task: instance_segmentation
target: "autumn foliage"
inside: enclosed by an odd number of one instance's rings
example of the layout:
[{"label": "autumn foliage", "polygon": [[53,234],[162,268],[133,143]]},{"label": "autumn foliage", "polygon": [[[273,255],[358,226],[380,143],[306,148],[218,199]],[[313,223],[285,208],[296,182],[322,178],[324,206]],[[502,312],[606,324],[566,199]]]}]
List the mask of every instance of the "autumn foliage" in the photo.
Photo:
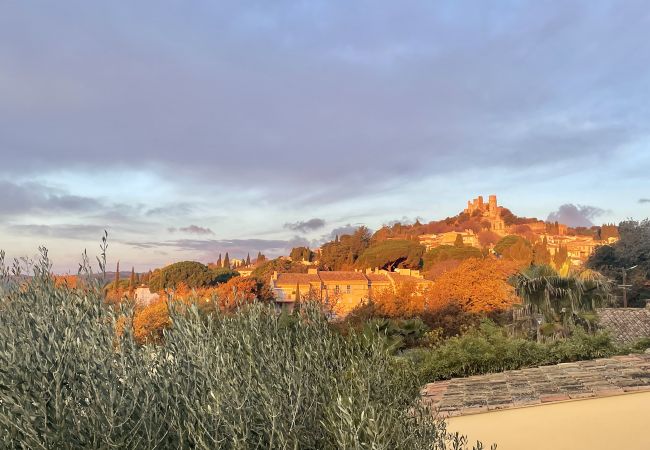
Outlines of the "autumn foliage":
[{"label": "autumn foliage", "polygon": [[168,309],[167,299],[161,298],[154,302],[135,312],[133,319],[133,328],[134,336],[137,342],[142,344],[147,343],[159,343],[162,339],[164,330],[169,329],[172,325]]},{"label": "autumn foliage", "polygon": [[393,318],[406,318],[420,316],[448,308],[452,305],[467,313],[489,313],[508,309],[520,301],[507,281],[510,276],[517,272],[517,262],[491,258],[479,259],[472,258],[461,262],[455,267],[439,276],[432,285],[423,288],[409,282],[399,284],[394,289],[387,289],[375,294],[371,300],[377,315]]},{"label": "autumn foliage", "polygon": [[515,294],[513,289],[507,282],[508,278],[517,272],[517,262],[487,258],[485,259],[471,259],[464,261],[456,268],[441,275],[427,295],[428,307],[433,310],[444,307],[452,302],[458,303],[466,312],[489,312],[507,309],[519,301]]}]

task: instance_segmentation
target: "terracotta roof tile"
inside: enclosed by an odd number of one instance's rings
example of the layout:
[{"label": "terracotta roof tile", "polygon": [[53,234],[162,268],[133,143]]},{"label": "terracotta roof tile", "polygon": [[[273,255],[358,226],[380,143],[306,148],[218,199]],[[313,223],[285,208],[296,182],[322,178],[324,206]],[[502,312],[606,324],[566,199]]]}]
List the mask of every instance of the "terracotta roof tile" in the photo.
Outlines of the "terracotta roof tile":
[{"label": "terracotta roof tile", "polygon": [[320,282],[319,276],[314,274],[298,273],[279,273],[276,281],[276,285],[290,285],[294,286],[297,284],[307,284],[312,283],[319,284]]},{"label": "terracotta roof tile", "polygon": [[644,337],[650,337],[650,310],[646,308],[603,308],[597,310],[599,318],[599,325],[609,331],[614,341],[623,344],[631,344]]},{"label": "terracotta roof tile", "polygon": [[373,283],[390,283],[390,280],[387,275],[381,274],[377,274],[369,273],[371,274],[366,274],[366,277]]},{"label": "terracotta roof tile", "polygon": [[367,283],[369,281],[366,277],[362,272],[348,271],[319,271],[318,273],[321,278],[323,282],[334,282],[339,281],[363,283]]}]

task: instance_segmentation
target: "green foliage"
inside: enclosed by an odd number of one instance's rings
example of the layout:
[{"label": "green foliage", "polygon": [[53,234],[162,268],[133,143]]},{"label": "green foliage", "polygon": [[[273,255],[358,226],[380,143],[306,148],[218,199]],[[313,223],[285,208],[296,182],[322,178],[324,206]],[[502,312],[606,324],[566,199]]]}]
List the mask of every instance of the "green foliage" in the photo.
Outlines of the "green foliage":
[{"label": "green foliage", "polygon": [[219,284],[228,282],[231,279],[239,275],[239,273],[235,270],[230,269],[225,267],[217,268],[212,269],[212,280],[211,284]]},{"label": "green foliage", "polygon": [[371,236],[368,228],[361,226],[352,235],[344,235],[323,245],[320,260],[321,267],[327,270],[334,270],[351,269],[356,260],[370,245]]},{"label": "green foliage", "polygon": [[363,328],[363,333],[368,336],[372,334],[378,334],[386,339],[387,346],[390,351],[396,351],[408,347],[412,347],[419,344],[420,342],[430,330],[421,319],[417,318],[413,319],[383,319],[377,318],[366,322]]},{"label": "green foliage", "polygon": [[216,283],[214,273],[205,265],[198,262],[190,261],[185,261],[172,264],[154,272],[151,277],[149,284],[150,289],[154,292],[162,290],[166,288],[174,288],[177,284],[182,282],[191,288],[203,287],[210,286]]},{"label": "green foliage", "polygon": [[421,259],[424,252],[425,248],[416,241],[402,240],[388,240],[373,244],[360,255],[356,262],[356,266],[360,268],[379,268],[389,270],[393,270],[399,267],[404,268],[419,269],[421,265]]},{"label": "green foliage", "polygon": [[516,275],[510,280],[518,295],[523,301],[525,306],[531,306],[534,312],[543,314],[547,323],[561,323],[565,328],[574,323],[580,318],[587,320],[587,325],[589,326],[588,316],[583,313],[592,312],[608,300],[610,293],[610,282],[599,273],[589,270],[562,276],[550,266],[542,265],[540,266],[531,266]]},{"label": "green foliage", "polygon": [[419,367],[424,380],[431,381],[518,369],[528,367],[604,357],[608,357],[629,350],[617,348],[606,333],[588,334],[578,328],[570,338],[555,341],[547,344],[534,342],[526,339],[509,337],[504,329],[487,320],[477,328],[469,331],[461,336],[450,338],[434,349],[419,349],[407,351],[404,355]]},{"label": "green foliage", "polygon": [[0,448],[82,449],[87,448],[191,448],[200,449],[288,448],[463,449],[462,439],[447,434],[444,427],[416,402],[420,386],[411,363],[390,356],[381,339],[354,333],[345,337],[334,331],[316,308],[307,308],[295,316],[279,315],[260,303],[231,314],[202,317],[195,306],[181,311],[171,308],[174,329],[166,333],[163,345],[153,347],[136,345],[128,328],[118,337],[119,315],[104,305],[100,287],[77,290],[56,286],[44,269],[22,289],[2,288],[0,299]]},{"label": "green foliage", "polygon": [[514,235],[508,235],[503,238],[495,245],[494,250],[496,253],[507,259],[523,263],[530,263],[533,259],[533,251],[530,242],[520,236]]},{"label": "green foliage", "polygon": [[294,261],[300,262],[301,261],[307,261],[309,262],[313,260],[314,254],[308,247],[296,247],[291,250],[290,254],[290,258]]},{"label": "green foliage", "polygon": [[256,267],[252,274],[254,277],[267,282],[271,279],[273,272],[283,273],[287,273],[291,272],[296,273],[305,273],[308,271],[308,267],[298,261],[293,261],[283,258],[278,258],[266,261]]},{"label": "green foliage", "polygon": [[[643,306],[643,300],[650,298],[650,288],[647,282],[650,275],[650,220],[646,219],[642,221],[625,221],[620,223],[618,228],[619,240],[611,245],[605,245],[598,247],[587,263],[588,267],[595,269],[622,284],[623,269],[637,266],[632,270],[627,271],[626,284],[632,284],[628,294],[629,304],[635,306]],[[613,235],[613,230],[609,230],[609,234]]]},{"label": "green foliage", "polygon": [[481,252],[478,248],[467,246],[460,247],[458,246],[443,245],[434,248],[426,252],[423,256],[423,267],[426,271],[436,264],[444,261],[453,260],[459,261],[472,258],[482,258],[483,256]]}]

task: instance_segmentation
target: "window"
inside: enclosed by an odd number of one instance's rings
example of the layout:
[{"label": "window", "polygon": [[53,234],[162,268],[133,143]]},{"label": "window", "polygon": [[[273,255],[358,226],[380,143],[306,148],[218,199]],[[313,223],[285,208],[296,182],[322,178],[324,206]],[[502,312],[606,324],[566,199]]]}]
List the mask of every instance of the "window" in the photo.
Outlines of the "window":
[{"label": "window", "polygon": [[341,286],[337,285],[335,287],[335,291],[337,294],[340,290],[340,287]]},{"label": "window", "polygon": [[346,287],[347,294],[350,294],[351,292],[351,285],[347,285],[347,289]]}]

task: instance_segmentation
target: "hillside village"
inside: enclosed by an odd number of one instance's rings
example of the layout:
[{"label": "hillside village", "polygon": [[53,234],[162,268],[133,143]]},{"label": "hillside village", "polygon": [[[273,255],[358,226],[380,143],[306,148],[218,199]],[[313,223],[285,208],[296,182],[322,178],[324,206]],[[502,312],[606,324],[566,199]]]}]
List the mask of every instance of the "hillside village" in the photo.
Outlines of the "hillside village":
[{"label": "hillside village", "polygon": [[[388,291],[394,292],[405,283],[420,291],[433,290],[443,275],[448,278],[461,272],[474,270],[461,265],[472,258],[482,260],[481,264],[499,273],[511,274],[514,268],[533,263],[550,265],[564,271],[580,268],[599,246],[613,244],[618,238],[617,227],[612,225],[582,229],[570,228],[564,224],[547,222],[531,218],[518,217],[498,203],[497,195],[489,195],[487,203],[481,195],[468,201],[465,209],[456,216],[423,224],[401,225],[384,226],[373,234],[363,226],[352,235],[339,236],[314,250],[303,247],[293,249],[290,255],[269,260],[260,252],[252,261],[250,255],[236,259],[227,254],[207,266],[211,270],[231,272],[241,278],[256,277],[266,283],[279,310],[292,311],[302,300],[316,300],[330,304],[335,315],[345,315],[381,292]],[[134,291],[134,297],[140,304],[148,304],[157,300],[161,294],[144,283]],[[144,281],[156,276],[159,269],[145,276]]]}]

